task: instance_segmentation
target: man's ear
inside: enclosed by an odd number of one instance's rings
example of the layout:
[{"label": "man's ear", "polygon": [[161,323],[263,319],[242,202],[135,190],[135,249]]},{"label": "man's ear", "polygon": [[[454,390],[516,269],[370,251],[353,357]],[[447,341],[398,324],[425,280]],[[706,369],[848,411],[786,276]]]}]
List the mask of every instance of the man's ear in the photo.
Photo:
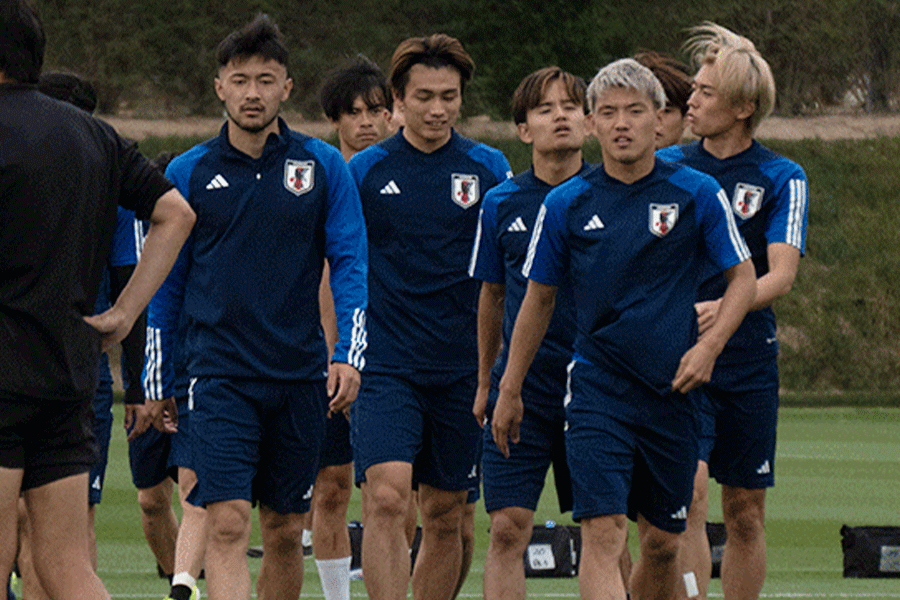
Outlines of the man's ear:
[{"label": "man's ear", "polygon": [[520,140],[525,143],[529,144],[533,143],[533,139],[531,135],[528,127],[527,122],[523,123],[520,123],[516,125],[517,134]]}]

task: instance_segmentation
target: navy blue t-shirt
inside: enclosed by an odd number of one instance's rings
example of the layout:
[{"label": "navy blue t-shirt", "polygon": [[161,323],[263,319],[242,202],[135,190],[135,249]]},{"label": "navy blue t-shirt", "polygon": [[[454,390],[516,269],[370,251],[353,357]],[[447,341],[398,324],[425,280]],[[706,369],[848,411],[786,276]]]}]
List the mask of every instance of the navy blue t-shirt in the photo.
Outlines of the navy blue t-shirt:
[{"label": "navy blue t-shirt", "polygon": [[420,369],[436,371],[472,371],[477,369],[476,313],[479,284],[467,274],[477,224],[480,201],[485,192],[511,175],[509,163],[500,151],[460,136],[454,131],[448,143],[430,154],[419,151],[404,138],[401,132],[357,154],[348,165],[359,187],[369,242],[369,296],[367,365],[369,369],[384,372],[410,372]]},{"label": "navy blue t-shirt", "polygon": [[[754,141],[750,148],[732,157],[720,160],[704,150],[699,140],[682,146],[675,146],[661,150],[656,155],[662,159],[680,163],[713,176],[729,196],[730,206],[741,233],[750,250],[758,278],[769,272],[767,246],[772,243],[787,243],[804,253],[808,210],[808,182],[803,169],[797,164]],[[718,360],[718,364],[741,363],[762,359],[770,359],[777,355],[776,322],[771,306],[748,313],[741,325],[730,339]],[[723,296],[727,281],[711,263],[707,263],[703,273],[702,284],[698,300],[714,300]]]},{"label": "navy blue t-shirt", "polygon": [[[536,218],[544,199],[553,187],[535,176],[532,168],[488,191],[482,205],[481,216],[470,271],[471,275],[480,280],[505,285],[505,293],[502,332],[503,346],[493,368],[494,375],[500,378],[505,370],[512,331],[527,288],[527,280],[522,271]],[[566,391],[567,365],[572,360],[575,331],[575,309],[571,283],[567,279],[557,292],[554,311],[549,326],[526,377],[528,382],[539,394],[538,399],[560,404]],[[584,176],[592,167],[585,163],[577,175]]]},{"label": "navy blue t-shirt", "polygon": [[682,356],[696,341],[697,317],[694,308],[702,268],[708,256],[723,271],[749,258],[749,252],[739,234],[722,189],[712,177],[683,166],[657,161],[651,173],[630,185],[608,176],[602,167],[571,179],[549,192],[539,213],[523,273],[541,284],[559,286],[570,276],[574,286],[577,328],[575,343],[576,357],[635,379],[662,394],[668,393]]},{"label": "navy blue t-shirt", "polygon": [[[179,344],[184,343],[188,376],[310,381],[324,377],[328,359],[320,319],[318,292],[325,257],[329,261],[339,337],[332,360],[363,368],[365,343],[366,277],[365,229],[357,190],[339,152],[330,144],[290,130],[280,118],[280,134],[270,134],[260,158],[253,158],[235,149],[228,140],[228,125],[223,126],[220,135],[174,158],[165,171],[197,213],[197,222],[172,271],[151,302],[148,316],[147,355],[144,378],[146,397],[160,399],[174,395],[175,357]],[[177,334],[183,318],[184,340]]]}]

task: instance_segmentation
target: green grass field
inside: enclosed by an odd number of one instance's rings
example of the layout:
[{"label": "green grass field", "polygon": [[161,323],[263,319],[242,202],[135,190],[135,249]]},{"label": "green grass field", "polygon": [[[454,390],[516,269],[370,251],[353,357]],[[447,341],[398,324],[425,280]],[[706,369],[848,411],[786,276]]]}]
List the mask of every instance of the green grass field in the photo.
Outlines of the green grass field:
[{"label": "green grass field", "polygon": [[[781,411],[776,487],[768,494],[768,577],[761,597],[797,600],[832,598],[883,600],[900,598],[900,580],[843,579],[839,528],[843,525],[900,525],[900,410],[869,408],[786,408]],[[157,578],[154,560],[142,537],[135,491],[131,484],[123,431],[121,405],[116,405],[115,427],[103,501],[97,511],[99,573],[114,599],[162,598],[168,590],[165,582]],[[476,511],[476,555],[461,597],[481,598],[483,565],[487,544],[488,519],[482,508]],[[577,581],[573,579],[528,580],[529,598],[577,598]],[[558,515],[553,490],[546,490],[536,517],[537,523],[552,519],[563,524],[571,521]],[[321,590],[313,561],[306,559],[303,598],[321,598]],[[711,486],[711,520],[720,520],[717,486]],[[349,519],[359,519],[359,493],[353,497]],[[352,597],[366,597],[363,582],[352,582]],[[719,580],[712,580],[710,598],[722,598]],[[259,559],[249,559],[254,578],[259,566]],[[251,544],[261,543],[255,531]]]}]

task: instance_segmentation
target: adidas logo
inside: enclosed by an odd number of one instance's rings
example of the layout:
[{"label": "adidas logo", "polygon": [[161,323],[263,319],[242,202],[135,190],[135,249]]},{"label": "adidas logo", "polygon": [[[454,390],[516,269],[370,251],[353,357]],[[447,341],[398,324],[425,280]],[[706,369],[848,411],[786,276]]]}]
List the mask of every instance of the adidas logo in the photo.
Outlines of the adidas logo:
[{"label": "adidas logo", "polygon": [[584,227],[584,231],[590,231],[599,230],[605,228],[605,226],[598,216],[595,214]]},{"label": "adidas logo", "polygon": [[101,490],[102,488],[101,481],[99,475],[97,475],[91,486],[93,490],[94,489],[97,490]]},{"label": "adidas logo", "polygon": [[206,188],[207,190],[227,188],[229,184],[221,174],[217,174],[207,185]]},{"label": "adidas logo", "polygon": [[380,190],[380,195],[393,195],[400,194],[401,190],[394,180],[392,180]]},{"label": "adidas logo", "polygon": [[508,232],[527,232],[527,228],[522,218],[519,216],[507,229]]},{"label": "adidas logo", "polygon": [[307,491],[304,495],[302,499],[307,500],[311,499],[313,495],[314,485],[311,485]]},{"label": "adidas logo", "polygon": [[688,513],[686,506],[682,506],[677,512],[671,514],[670,517],[675,520],[686,520]]},{"label": "adidas logo", "polygon": [[473,479],[478,477],[477,468],[477,464],[476,464],[474,465],[473,465],[471,470],[468,476],[469,479]]},{"label": "adidas logo", "polygon": [[771,473],[771,469],[770,464],[767,459],[755,472],[760,475],[765,475]]}]

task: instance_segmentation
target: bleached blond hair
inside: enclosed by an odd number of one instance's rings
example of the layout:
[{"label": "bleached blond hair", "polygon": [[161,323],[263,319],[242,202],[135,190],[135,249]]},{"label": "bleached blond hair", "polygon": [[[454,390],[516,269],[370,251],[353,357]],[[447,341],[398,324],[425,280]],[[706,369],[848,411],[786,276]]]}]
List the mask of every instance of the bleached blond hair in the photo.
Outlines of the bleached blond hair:
[{"label": "bleached blond hair", "polygon": [[735,105],[751,102],[755,104],[756,110],[746,121],[751,135],[766,117],[770,115],[774,107],[776,93],[774,79],[769,65],[750,40],[712,22],[707,21],[690,29],[690,37],[684,46],[686,52],[691,56],[696,69],[708,64],[718,77],[718,90]]},{"label": "bleached blond hair", "polygon": [[664,108],[666,104],[665,92],[661,84],[650,69],[631,58],[624,58],[615,61],[602,68],[593,79],[588,87],[587,94],[588,102],[591,112],[595,109],[597,101],[606,90],[613,88],[630,88],[646,95],[651,101],[656,111]]}]

